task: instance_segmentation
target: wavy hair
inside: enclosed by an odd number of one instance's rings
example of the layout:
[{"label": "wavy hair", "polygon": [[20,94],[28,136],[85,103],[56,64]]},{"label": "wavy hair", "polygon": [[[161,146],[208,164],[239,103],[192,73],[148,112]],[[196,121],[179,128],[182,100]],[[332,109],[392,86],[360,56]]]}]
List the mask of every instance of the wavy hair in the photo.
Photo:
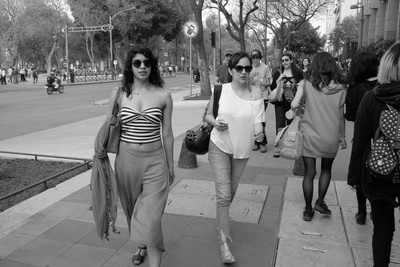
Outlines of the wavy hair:
[{"label": "wavy hair", "polygon": [[399,82],[400,80],[400,42],[397,42],[390,47],[381,58],[380,64],[378,72],[378,82],[381,84],[386,84],[394,82]]},{"label": "wavy hair", "polygon": [[335,60],[331,54],[327,52],[320,52],[315,55],[311,64],[308,71],[309,75],[308,79],[317,90],[321,91],[322,88],[328,85],[332,80],[336,83],[345,84],[345,79]]},{"label": "wavy hair", "polygon": [[359,53],[352,59],[347,77],[349,85],[352,85],[360,83],[370,78],[376,77],[378,72],[379,64],[379,60],[377,56],[373,53],[368,51],[363,51]]},{"label": "wavy hair", "polygon": [[[281,56],[281,59],[286,56],[287,57],[292,61],[290,66],[293,76],[296,80],[299,80],[303,78],[303,74],[301,70],[299,69],[294,61],[292,54],[288,53],[286,53]],[[284,68],[282,64],[281,65],[281,67],[280,69],[282,74],[284,72]]]},{"label": "wavy hair", "polygon": [[141,54],[151,61],[151,67],[149,79],[149,83],[157,87],[163,87],[165,83],[160,74],[158,67],[158,59],[154,56],[152,52],[149,48],[141,46],[134,46],[128,53],[125,60],[124,67],[122,85],[123,85],[123,89],[127,94],[127,96],[130,96],[132,92],[131,84],[135,83],[134,82],[134,77],[132,67],[132,60],[137,54]]}]

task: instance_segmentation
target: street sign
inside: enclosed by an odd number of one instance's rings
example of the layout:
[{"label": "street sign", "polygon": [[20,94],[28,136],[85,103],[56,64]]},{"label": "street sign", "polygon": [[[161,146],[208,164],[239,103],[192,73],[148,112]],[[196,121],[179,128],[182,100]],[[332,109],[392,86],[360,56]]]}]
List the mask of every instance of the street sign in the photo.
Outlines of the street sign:
[{"label": "street sign", "polygon": [[180,58],[182,62],[183,61],[186,59],[183,57]]},{"label": "street sign", "polygon": [[184,23],[183,29],[183,33],[189,38],[195,38],[193,37],[197,36],[199,29],[198,24],[194,21],[188,21]]},{"label": "street sign", "polygon": [[115,65],[117,65],[117,60],[114,60],[113,63]]}]

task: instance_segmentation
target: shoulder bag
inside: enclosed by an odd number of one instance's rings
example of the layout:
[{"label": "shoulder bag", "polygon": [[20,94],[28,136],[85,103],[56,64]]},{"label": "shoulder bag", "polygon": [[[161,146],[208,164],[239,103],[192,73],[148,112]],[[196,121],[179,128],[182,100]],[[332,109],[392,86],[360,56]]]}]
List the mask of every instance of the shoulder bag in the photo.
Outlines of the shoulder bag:
[{"label": "shoulder bag", "polygon": [[120,95],[122,90],[123,89],[119,88],[118,89],[113,106],[112,114],[107,119],[110,126],[109,127],[108,142],[107,140],[106,150],[108,153],[112,153],[117,154],[119,149],[120,136],[121,130],[121,126],[120,119],[118,115],[119,109],[120,104],[119,103]]},{"label": "shoulder bag", "polygon": [[[195,154],[202,155],[207,153],[209,145],[210,138],[210,134],[214,126],[209,125],[205,120],[206,115],[208,107],[210,103],[208,103],[207,107],[203,115],[203,119],[201,125],[198,129],[194,130],[188,130],[185,136],[184,143],[187,150]],[[215,118],[218,116],[219,101],[222,89],[222,85],[215,85],[214,87],[213,110],[213,114]]]}]

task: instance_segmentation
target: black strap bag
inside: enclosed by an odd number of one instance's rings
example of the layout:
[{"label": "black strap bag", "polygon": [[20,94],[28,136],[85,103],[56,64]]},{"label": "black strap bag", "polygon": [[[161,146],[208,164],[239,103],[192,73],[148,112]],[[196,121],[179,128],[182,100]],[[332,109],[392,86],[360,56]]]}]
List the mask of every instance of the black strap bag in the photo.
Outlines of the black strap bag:
[{"label": "black strap bag", "polygon": [[[187,150],[195,154],[200,155],[205,155],[208,151],[210,139],[210,134],[214,126],[209,125],[205,120],[205,116],[209,105],[209,102],[203,116],[202,125],[198,129],[194,130],[188,130],[185,136],[184,143]],[[218,113],[220,94],[221,96],[222,85],[215,85],[214,88],[213,114],[216,119]]]}]

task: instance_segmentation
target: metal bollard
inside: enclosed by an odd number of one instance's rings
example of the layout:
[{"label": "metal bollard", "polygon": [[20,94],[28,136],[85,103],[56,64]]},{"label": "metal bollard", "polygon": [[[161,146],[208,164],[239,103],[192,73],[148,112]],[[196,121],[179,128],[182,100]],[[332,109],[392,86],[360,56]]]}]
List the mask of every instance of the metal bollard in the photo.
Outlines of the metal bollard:
[{"label": "metal bollard", "polygon": [[192,168],[196,168],[198,167],[197,163],[197,159],[196,155],[187,150],[185,145],[184,142],[183,140],[180,154],[178,162],[178,167],[183,168],[189,169]]}]

